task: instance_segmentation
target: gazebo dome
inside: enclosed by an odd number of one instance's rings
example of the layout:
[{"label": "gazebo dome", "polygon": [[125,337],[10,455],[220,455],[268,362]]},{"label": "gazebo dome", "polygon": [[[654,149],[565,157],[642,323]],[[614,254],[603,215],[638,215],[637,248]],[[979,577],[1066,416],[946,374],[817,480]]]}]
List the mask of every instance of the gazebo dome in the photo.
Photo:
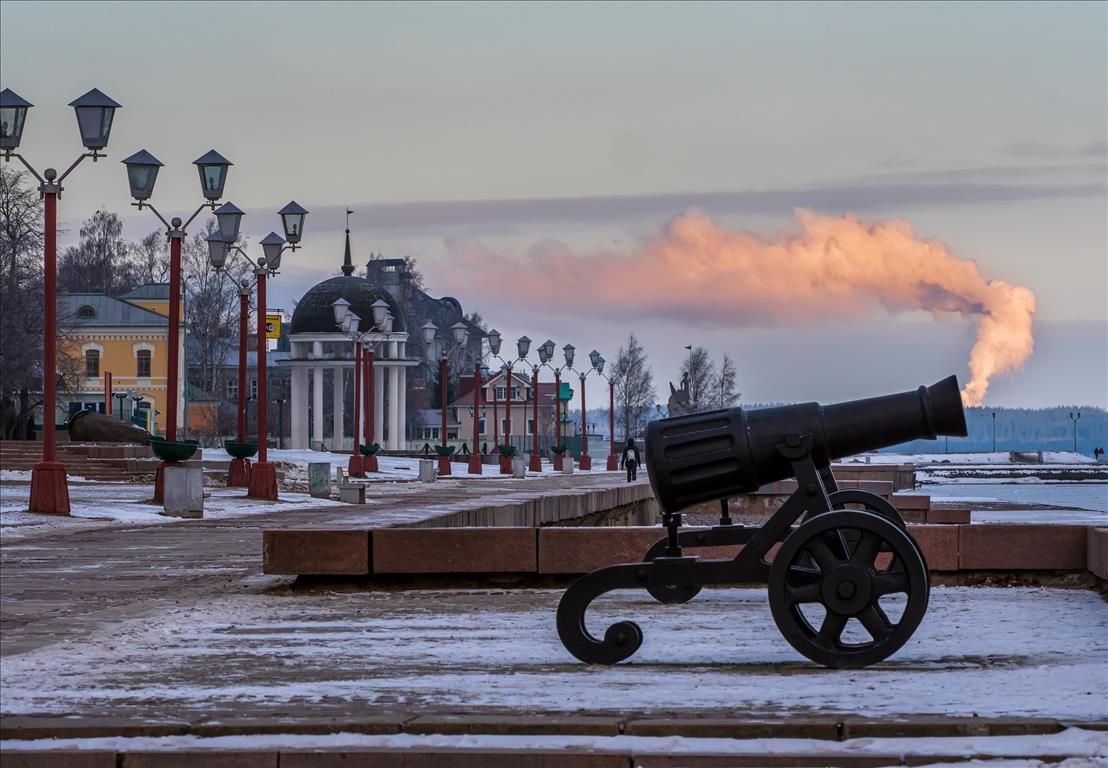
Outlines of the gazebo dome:
[{"label": "gazebo dome", "polygon": [[290,334],[313,333],[339,333],[334,321],[333,303],[341,298],[350,303],[349,309],[361,319],[359,330],[368,331],[372,324],[372,304],[379,299],[388,303],[393,317],[393,331],[401,332],[405,331],[402,314],[394,299],[384,290],[376,287],[365,279],[348,275],[341,275],[326,280],[309,289],[297,304],[292,317]]}]

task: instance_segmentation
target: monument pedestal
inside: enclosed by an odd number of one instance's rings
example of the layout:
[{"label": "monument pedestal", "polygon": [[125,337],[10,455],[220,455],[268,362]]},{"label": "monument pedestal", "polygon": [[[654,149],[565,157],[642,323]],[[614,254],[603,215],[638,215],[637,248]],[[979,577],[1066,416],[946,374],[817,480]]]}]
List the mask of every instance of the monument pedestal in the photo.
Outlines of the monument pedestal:
[{"label": "monument pedestal", "polygon": [[278,497],[278,491],[275,467],[273,463],[268,461],[262,461],[255,464],[252,468],[248,493],[248,497],[277,501]]},{"label": "monument pedestal", "polygon": [[29,503],[29,511],[33,513],[65,515],[70,515],[70,504],[66,474],[64,467],[60,462],[41,461],[33,466]]}]

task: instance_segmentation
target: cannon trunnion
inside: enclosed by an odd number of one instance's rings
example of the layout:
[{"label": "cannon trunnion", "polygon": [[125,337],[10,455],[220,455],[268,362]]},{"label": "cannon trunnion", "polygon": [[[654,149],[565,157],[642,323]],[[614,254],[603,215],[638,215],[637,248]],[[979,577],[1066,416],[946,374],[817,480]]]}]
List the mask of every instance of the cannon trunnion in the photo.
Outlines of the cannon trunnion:
[{"label": "cannon trunnion", "polygon": [[[645,452],[649,478],[662,508],[666,536],[647,551],[643,562],[605,567],[579,578],[564,594],[557,612],[558,633],[565,647],[582,662],[612,664],[628,658],[642,645],[642,630],[632,620],[613,623],[600,640],[585,627],[585,611],[597,596],[616,589],[643,588],[662,603],[679,604],[692,600],[704,586],[757,582],[767,582],[772,616],[785,639],[801,654],[826,667],[862,667],[886,659],[909,639],[926,613],[929,591],[928,565],[895,507],[880,496],[856,489],[839,489],[829,466],[834,459],[915,439],[967,434],[956,377],[910,392],[825,406],[814,403],[749,411],[738,408],[660,420],[649,424]],[[707,531],[681,532],[681,508],[742,493],[791,476],[798,480],[798,488],[762,528],[733,525],[725,509],[719,525]],[[708,560],[682,554],[685,547],[706,548],[742,544],[741,552],[731,560]]]}]

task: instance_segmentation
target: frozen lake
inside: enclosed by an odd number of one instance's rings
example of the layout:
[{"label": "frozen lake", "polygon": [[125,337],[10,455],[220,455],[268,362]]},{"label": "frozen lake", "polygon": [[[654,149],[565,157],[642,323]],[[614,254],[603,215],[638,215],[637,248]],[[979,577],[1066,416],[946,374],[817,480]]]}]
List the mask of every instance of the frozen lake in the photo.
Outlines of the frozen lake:
[{"label": "frozen lake", "polygon": [[1102,513],[1104,523],[1108,525],[1108,483],[1089,482],[1073,483],[1018,483],[953,483],[925,484],[920,487],[920,491],[928,494],[936,499],[993,500],[1025,504],[1041,504]]}]

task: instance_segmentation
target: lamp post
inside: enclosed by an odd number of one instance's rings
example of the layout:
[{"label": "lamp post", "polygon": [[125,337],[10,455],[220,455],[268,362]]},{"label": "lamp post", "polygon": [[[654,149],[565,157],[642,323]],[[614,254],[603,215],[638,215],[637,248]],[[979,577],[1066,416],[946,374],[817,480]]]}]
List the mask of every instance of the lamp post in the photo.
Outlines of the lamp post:
[{"label": "lamp post", "polygon": [[113,397],[119,400],[118,408],[119,414],[119,420],[124,421],[124,402],[128,396],[126,392],[120,392],[118,393],[113,393]]},{"label": "lamp post", "polygon": [[[578,374],[580,381],[581,411],[581,433],[582,443],[579,458],[579,468],[584,471],[591,470],[591,458],[588,453],[588,443],[585,388],[586,376],[595,369],[594,367],[578,371],[572,366],[573,354],[570,350],[566,355],[567,361],[567,367]],[[594,350],[590,355],[591,360],[600,354]]]},{"label": "lamp post", "polygon": [[82,143],[86,150],[59,176],[55,169],[47,168],[41,176],[23,156],[15,151],[19,147],[28,111],[33,105],[9,89],[4,89],[0,94],[0,149],[6,163],[14,157],[36,178],[44,201],[43,412],[42,442],[43,446],[42,460],[33,467],[28,511],[39,513],[69,515],[70,501],[64,465],[57,461],[55,429],[56,415],[56,268],[57,246],[57,201],[61,194],[64,180],[87,157],[95,162],[105,155],[100,152],[107,146],[115,111],[120,105],[95,88],[69,104],[75,111]]},{"label": "lamp post", "polygon": [[[440,349],[440,393],[441,429],[440,440],[442,449],[438,459],[438,475],[443,476],[452,474],[451,457],[448,453],[449,448],[448,435],[447,412],[448,386],[448,353],[446,345],[442,345]],[[460,321],[450,326],[451,337],[455,346],[464,347],[468,337],[468,327]],[[429,349],[434,343],[439,328],[430,320],[421,327],[423,341]]]},{"label": "lamp post", "polygon": [[992,452],[996,453],[996,412],[992,410],[991,414],[992,418]]},{"label": "lamp post", "polygon": [[[254,270],[257,294],[257,328],[258,426],[259,444],[258,461],[251,469],[248,493],[249,497],[276,500],[278,495],[275,467],[267,458],[267,378],[266,355],[267,344],[266,329],[266,289],[267,277],[278,274],[283,252],[297,250],[301,239],[304,219],[308,212],[293,201],[277,213],[281,217],[285,238],[272,231],[260,241],[264,255],[258,259]],[[216,269],[222,269],[230,252],[251,262],[242,249],[232,244],[237,240],[243,212],[228,202],[216,212],[220,234],[208,237],[209,259]]]},{"label": "lamp post", "polygon": [[[511,419],[512,397],[511,389],[513,373],[512,361],[506,360],[499,355],[502,342],[502,338],[498,331],[494,329],[487,334],[491,355],[502,363],[502,370],[506,371],[506,387],[504,434],[504,446],[508,447],[509,455],[505,456],[498,442],[497,448],[499,455],[499,465],[501,474],[510,474],[512,470],[510,450],[511,442]],[[494,419],[497,415],[496,405],[499,398],[494,389]]]},{"label": "lamp post", "polygon": [[[361,341],[364,346],[363,355],[363,400],[365,412],[364,423],[365,445],[370,446],[375,445],[375,419],[376,403],[374,367],[375,363],[375,354],[374,347],[376,343],[371,334],[382,332],[387,340],[392,331],[394,319],[385,301],[378,299],[371,306],[373,326],[361,336]],[[362,457],[364,472],[376,472],[380,470],[376,452]]]},{"label": "lamp post", "polygon": [[[557,448],[562,448],[562,426],[560,390],[561,383],[560,376],[563,367],[555,367],[549,362],[554,358],[555,348],[555,343],[549,339],[539,347],[540,365],[551,369],[554,374],[554,419],[555,423],[554,434],[554,443]],[[562,471],[564,455],[562,452],[552,451],[552,466],[555,471]],[[574,346],[567,344],[563,349],[566,361],[566,368],[571,365],[573,358]]]},{"label": "lamp post", "polygon": [[1081,417],[1081,412],[1070,412],[1069,416],[1073,424],[1073,449],[1074,453],[1077,453],[1077,436],[1078,422]]},{"label": "lamp post", "polygon": [[273,402],[278,405],[279,412],[278,421],[278,445],[279,449],[283,449],[283,408],[286,398],[282,397],[273,399]]},{"label": "lamp post", "polygon": [[[247,439],[246,432],[246,392],[247,370],[248,322],[249,301],[252,287],[250,282],[244,279],[238,284],[239,302],[239,325],[237,386],[236,439],[237,443],[245,443]],[[230,461],[227,487],[249,487],[251,462],[246,457],[235,457]]]},{"label": "lamp post", "polygon": [[354,388],[352,442],[351,457],[348,463],[348,477],[364,477],[364,470],[360,448],[362,396],[362,348],[359,342],[359,333],[360,319],[356,314],[337,308],[332,305],[337,317],[343,311],[343,320],[339,323],[344,332],[352,342],[354,350],[354,375],[353,380]]},{"label": "lamp post", "polygon": [[603,373],[605,359],[595,350],[590,356],[592,364],[598,375],[607,380],[609,387],[609,440],[610,450],[606,465],[606,471],[616,471],[618,467],[618,459],[615,451],[614,430],[614,378]]},{"label": "lamp post", "polygon": [[103,384],[105,408],[105,415],[110,417],[112,414],[112,405],[111,401],[112,395],[112,376],[111,372],[104,372],[104,384]]},{"label": "lamp post", "polygon": [[480,419],[486,412],[482,404],[482,368],[481,355],[478,355],[475,363],[473,392],[474,396],[474,403],[470,413],[473,420],[473,447],[468,460],[468,474],[483,474],[482,460],[479,445],[480,433],[479,429]]}]

